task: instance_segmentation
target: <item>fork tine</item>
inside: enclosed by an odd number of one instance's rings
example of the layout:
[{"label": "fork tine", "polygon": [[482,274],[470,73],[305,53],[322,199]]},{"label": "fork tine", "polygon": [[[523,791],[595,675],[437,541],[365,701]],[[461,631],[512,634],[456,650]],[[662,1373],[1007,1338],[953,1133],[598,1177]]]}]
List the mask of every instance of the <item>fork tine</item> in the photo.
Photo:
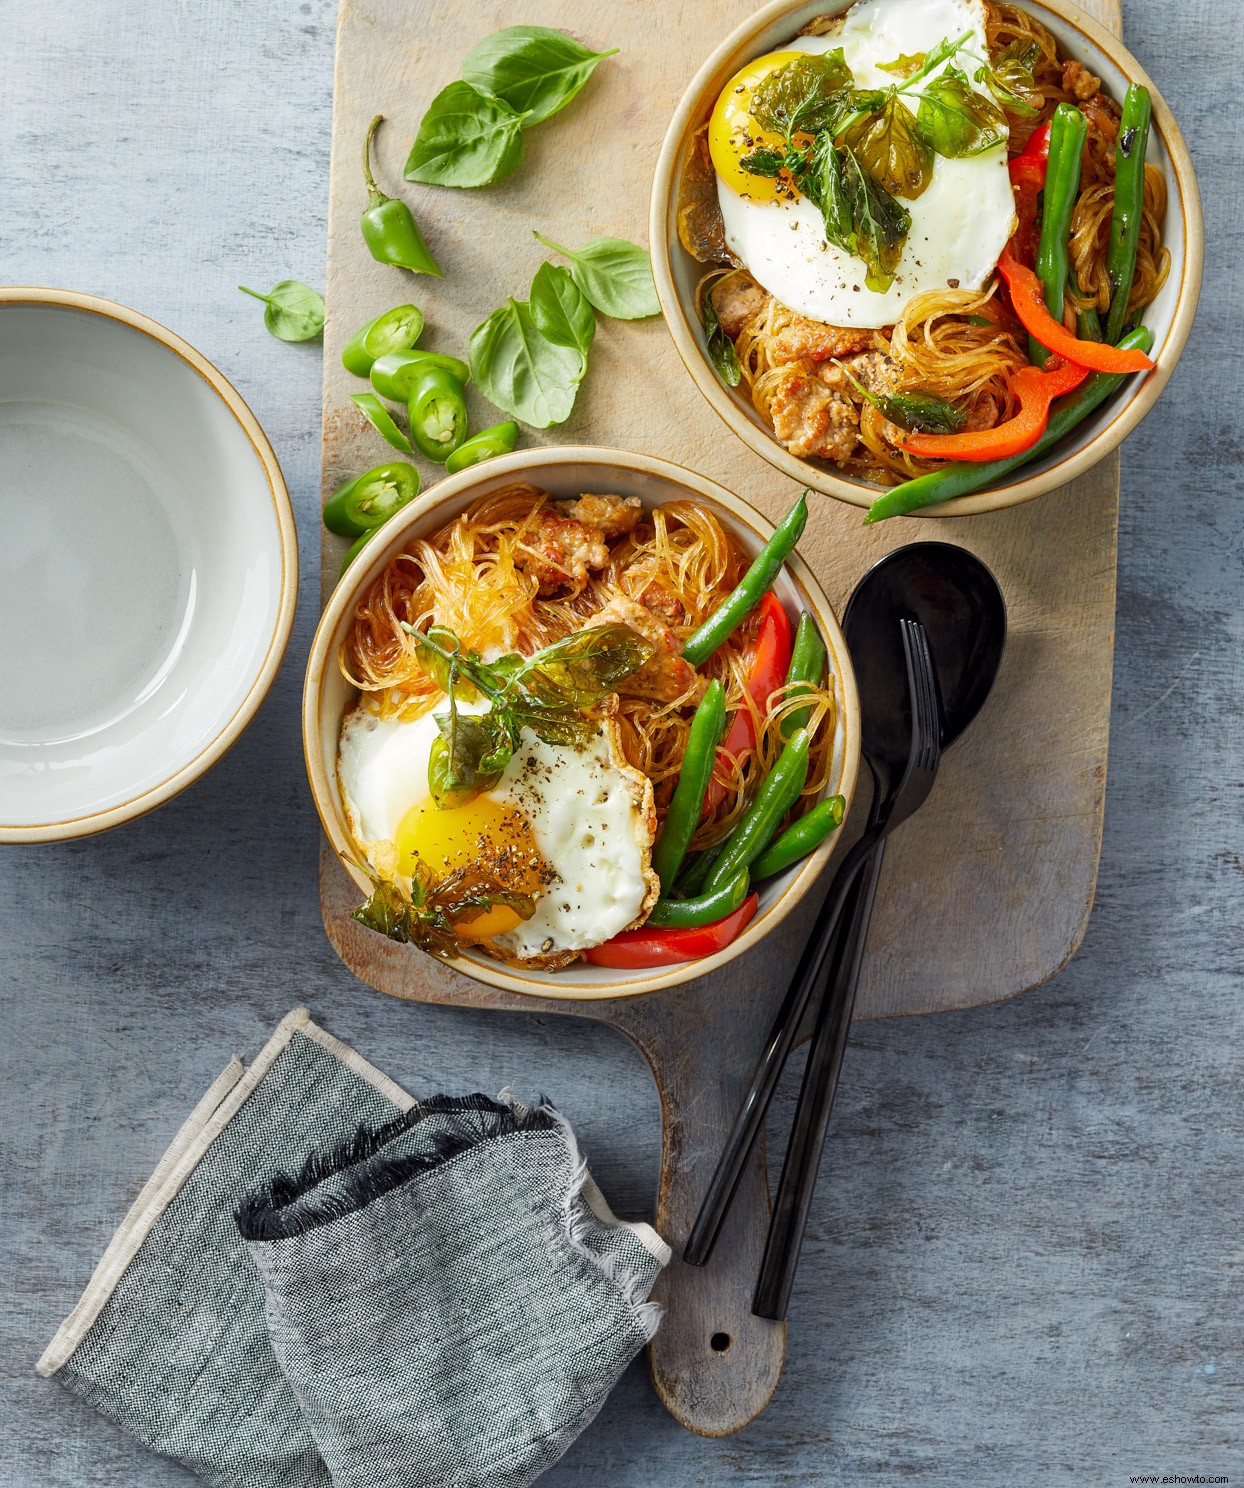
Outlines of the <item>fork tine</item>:
[{"label": "fork tine", "polygon": [[901,622],[903,642],[908,669],[913,709],[913,731],[918,744],[917,759],[919,768],[928,771],[936,769],[940,759],[940,717],[934,672],[926,633],[920,621],[905,619]]}]

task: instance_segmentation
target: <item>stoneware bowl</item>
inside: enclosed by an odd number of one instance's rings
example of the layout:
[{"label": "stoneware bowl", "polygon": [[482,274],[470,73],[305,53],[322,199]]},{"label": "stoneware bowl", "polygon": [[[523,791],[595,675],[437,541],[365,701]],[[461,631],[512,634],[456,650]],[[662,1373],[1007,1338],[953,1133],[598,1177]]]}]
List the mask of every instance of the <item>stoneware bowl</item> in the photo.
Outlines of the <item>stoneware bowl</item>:
[{"label": "stoneware bowl", "polygon": [[178,793],[217,761],[247,726],[276,673],[291,628],[297,588],[297,549],[293,518],[278,463],[254,416],[228,381],[187,343],[139,313],[91,296],[48,289],[0,288],[0,498],[4,528],[0,563],[0,841],[49,841],[94,833],[148,811]]},{"label": "stoneware bowl", "polygon": [[[329,843],[359,887],[361,901],[371,889],[365,875],[350,861],[358,852],[350,839],[339,792],[336,762],[341,721],[358,697],[339,670],[338,654],[350,629],[357,601],[393,556],[416,538],[438,529],[479,498],[517,481],[569,498],[587,492],[638,496],[648,508],[688,497],[708,506],[736,532],[749,554],[758,551],[773,533],[772,525],[752,507],[719,485],[669,462],[637,454],[588,447],[524,451],[494,459],[443,481],[378,530],[331,595],[313,642],[306,676],[303,718],[304,745],[311,788]],[[762,886],[759,911],[746,931],[728,948],[714,956],[672,967],[629,971],[600,968],[580,962],[556,973],[513,969],[470,949],[453,963],[455,968],[482,982],[521,993],[576,1000],[639,994],[704,976],[749,949],[778,926],[814,884],[835,846],[833,837],[812,856]],[[792,614],[806,608],[815,618],[828,647],[838,703],[834,763],[826,794],[841,792],[850,801],[856,781],[860,748],[858,699],[849,656],[838,622],[813,573],[796,554],[788,562],[775,590]],[[411,957],[426,954],[410,946]]]},{"label": "stoneware bowl", "polygon": [[[1039,461],[1021,469],[1001,485],[924,509],[915,515],[944,517],[976,514],[1016,505],[1070,482],[1114,450],[1150,411],[1171,375],[1186,342],[1195,314],[1203,263],[1203,231],[1200,201],[1190,156],[1168,106],[1137,61],[1112,34],[1066,0],[1023,0],[1024,7],[1052,31],[1066,55],[1076,58],[1103,80],[1104,91],[1120,101],[1128,81],[1146,85],[1152,94],[1153,120],[1148,159],[1164,169],[1170,190],[1163,238],[1172,255],[1169,279],[1143,318],[1154,333],[1156,370],[1143,379],[1136,378]],[[706,269],[682,249],[676,228],[682,172],[693,137],[709,117],[722,87],[748,60],[782,48],[814,18],[846,11],[846,0],[773,0],[722,41],[691,81],[674,114],[659,154],[651,202],[650,242],[655,281],[665,318],[680,356],[701,392],[734,432],[757,453],[793,479],[858,507],[869,507],[879,489],[839,472],[830,462],[797,458],[781,446],[744,391],[728,388],[719,380],[705,354],[703,331],[695,311],[694,287]]]}]

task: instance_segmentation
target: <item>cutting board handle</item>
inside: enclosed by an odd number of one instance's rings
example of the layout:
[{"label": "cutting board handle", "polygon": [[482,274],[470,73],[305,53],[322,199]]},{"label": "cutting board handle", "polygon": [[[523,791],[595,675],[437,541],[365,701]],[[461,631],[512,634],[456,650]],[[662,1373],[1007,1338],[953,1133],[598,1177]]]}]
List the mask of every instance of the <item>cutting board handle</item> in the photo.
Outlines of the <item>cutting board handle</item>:
[{"label": "cutting board handle", "polygon": [[718,976],[661,994],[660,1019],[651,1021],[651,999],[611,1004],[611,1018],[641,1049],[653,1070],[663,1105],[663,1145],[655,1225],[676,1255],[653,1293],[668,1311],[648,1353],[653,1381],[663,1403],[681,1424],[702,1436],[721,1437],[740,1430],[764,1410],[777,1387],[785,1356],[786,1325],[752,1316],[751,1301],[765,1241],[770,1209],[763,1136],[747,1165],[709,1263],[701,1269],[683,1263],[681,1251],[746,1088],[771,1015],[768,998],[751,998],[729,977]]}]

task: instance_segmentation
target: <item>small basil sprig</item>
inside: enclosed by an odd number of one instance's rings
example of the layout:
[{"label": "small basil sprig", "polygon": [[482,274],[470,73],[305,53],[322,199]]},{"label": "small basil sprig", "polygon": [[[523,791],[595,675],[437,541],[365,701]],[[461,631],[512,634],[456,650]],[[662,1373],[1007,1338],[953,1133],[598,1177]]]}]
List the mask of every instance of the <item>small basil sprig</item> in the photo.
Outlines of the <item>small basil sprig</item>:
[{"label": "small basil sprig", "polygon": [[576,251],[555,243],[538,232],[533,232],[538,242],[569,259],[571,277],[584,295],[598,310],[611,318],[629,320],[658,315],[660,311],[648,253],[637,245],[612,236],[592,240]]},{"label": "small basil sprig", "polygon": [[892,423],[908,432],[950,434],[962,431],[966,423],[966,415],[953,404],[932,394],[916,392],[889,394],[876,393],[857,379],[843,361],[834,361],[858,393]]},{"label": "small basil sprig", "polygon": [[533,279],[529,296],[529,304],[533,323],[544,337],[557,346],[573,348],[579,352],[586,372],[586,360],[596,333],[596,318],[594,309],[565,268],[546,262],[541,265]]},{"label": "small basil sprig", "polygon": [[[610,624],[583,629],[525,658],[513,653],[486,664],[477,653],[464,650],[453,632],[438,626],[422,632],[406,623],[402,627],[414,640],[421,665],[446,694],[448,711],[434,716],[440,734],[432,746],[429,761],[429,790],[440,807],[458,806],[496,785],[518,745],[522,728],[527,727],[544,740],[581,748],[589,742],[597,726],[585,713],[652,657],[652,646],[626,625]],[[457,705],[458,696],[486,698],[490,707],[481,714],[462,714]]]},{"label": "small basil sprig", "polygon": [[471,188],[487,185],[505,178],[519,166],[523,151],[522,129],[526,116],[499,99],[484,93],[469,83],[460,81],[449,84],[433,99],[420,124],[403,172],[407,180],[438,185]]},{"label": "small basil sprig", "polygon": [[616,54],[618,48],[596,53],[559,30],[538,26],[521,25],[502,29],[474,46],[465,57],[462,69],[464,79],[482,92],[494,95],[526,118],[524,127],[539,123],[561,110],[578,94],[602,59]]},{"label": "small basil sprig", "polygon": [[741,379],[741,368],[735,347],[723,328],[712,298],[712,289],[737,270],[730,270],[715,278],[704,290],[701,302],[701,316],[706,338],[706,350],[710,361],[721,381],[731,388],[738,386]]},{"label": "small basil sprig", "polygon": [[523,130],[552,116],[573,99],[586,83],[601,60],[615,52],[594,52],[562,32],[540,26],[514,26],[500,30],[471,48],[463,62],[464,79],[450,84],[434,97],[419,125],[404,171],[406,180],[452,187],[475,188],[491,184],[511,175],[523,159]]},{"label": "small basil sprig", "polygon": [[325,305],[322,296],[310,286],[295,280],[279,281],[267,295],[244,286],[237,286],[241,291],[265,303],[264,318],[266,327],[273,336],[284,341],[294,343],[312,340],[322,332],[325,320]]},{"label": "small basil sprig", "polygon": [[495,406],[538,429],[563,422],[570,414],[587,363],[580,349],[550,341],[535,324],[529,302],[510,299],[471,332],[469,356],[471,375],[480,391]]}]

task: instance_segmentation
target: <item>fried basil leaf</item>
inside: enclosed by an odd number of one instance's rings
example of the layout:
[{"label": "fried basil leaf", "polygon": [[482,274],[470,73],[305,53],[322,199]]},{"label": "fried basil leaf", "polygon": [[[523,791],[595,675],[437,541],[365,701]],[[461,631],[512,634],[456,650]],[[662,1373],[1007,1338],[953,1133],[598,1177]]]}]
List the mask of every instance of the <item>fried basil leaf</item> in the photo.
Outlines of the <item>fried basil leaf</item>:
[{"label": "fried basil leaf", "polygon": [[451,695],[448,713],[434,715],[440,736],[431,745],[428,773],[429,788],[438,807],[445,809],[462,805],[498,783],[513,753],[513,740],[495,709],[481,715],[464,714],[457,708]]},{"label": "fried basil leaf", "polygon": [[590,626],[536,652],[514,676],[513,681],[543,708],[587,708],[599,702],[652,658],[654,648],[634,630],[622,623]]},{"label": "fried basil leaf", "polygon": [[756,87],[752,96],[751,115],[761,127],[789,139],[798,133],[813,134],[833,126],[843,115],[843,91],[852,88],[854,78],[840,47],[823,54],[806,54],[767,74]]},{"label": "fried basil leaf", "polygon": [[373,879],[373,893],[365,903],[353,911],[352,919],[398,943],[411,942],[416,916],[415,907],[394,883]]},{"label": "fried basil leaf", "polygon": [[944,157],[953,158],[976,155],[1004,143],[1009,135],[1004,113],[992,98],[973,90],[964,74],[954,68],[948,68],[922,90],[917,122],[921,134],[931,148]]},{"label": "fried basil leaf", "polygon": [[734,345],[723,329],[717,310],[713,302],[710,289],[703,294],[701,313],[706,339],[706,350],[710,361],[719,378],[729,387],[737,387],[741,379],[741,368]]},{"label": "fried basil leaf", "polygon": [[879,393],[867,387],[855,377],[847,365],[840,361],[836,363],[858,393],[892,423],[909,432],[922,432],[948,434],[960,432],[966,424],[966,415],[953,404],[936,396],[916,391],[891,394]]},{"label": "fried basil leaf", "polygon": [[930,184],[933,172],[933,151],[919,133],[915,116],[896,92],[891,92],[880,111],[859,120],[846,131],[843,141],[875,182],[891,195],[911,199],[917,199]]},{"label": "fried basil leaf", "polygon": [[877,63],[878,69],[901,77],[909,77],[921,69],[926,61],[927,53],[922,52],[911,54],[903,54],[890,63]]},{"label": "fried basil leaf", "polygon": [[787,165],[787,158],[784,152],[765,147],[759,147],[739,159],[739,163],[746,172],[769,178],[776,178]]},{"label": "fried basil leaf", "polygon": [[991,63],[983,64],[974,75],[977,82],[984,82],[998,103],[1005,111],[1024,117],[1034,117],[1039,114],[1044,102],[1044,96],[1036,86],[1033,71],[1040,56],[1040,48],[1035,42],[1025,46],[1020,40],[1010,43]]},{"label": "fried basil leaf", "polygon": [[462,675],[459,663],[460,643],[455,633],[447,628],[433,625],[424,634],[409,626],[403,627],[412,638],[420,667],[447,694],[451,692],[451,687],[456,690],[456,695],[466,701],[474,701],[479,695],[477,689]]},{"label": "fried basil leaf", "polygon": [[428,898],[428,904],[440,915],[453,924],[467,924],[493,908],[508,907],[526,921],[534,912],[536,899],[503,887],[488,870],[473,866],[455,871],[436,884]]},{"label": "fried basil leaf", "polygon": [[828,241],[846,252],[855,253],[855,227],[853,207],[845,186],[845,151],[834,145],[832,136],[825,135],[818,138],[806,192],[820,209]]},{"label": "fried basil leaf", "polygon": [[910,213],[866,171],[850,149],[843,149],[840,180],[843,195],[851,210],[853,225],[853,251],[866,265],[866,285],[872,291],[883,294],[890,288],[911,224]]},{"label": "fried basil leaf", "polygon": [[453,960],[462,950],[455,926],[467,924],[492,908],[505,905],[525,920],[535,911],[535,899],[510,890],[479,866],[456,870],[438,881],[423,860],[416,859],[410,898],[396,884],[372,877],[373,891],[369,899],[352,913],[355,921],[400,944],[412,944],[442,959]]}]

